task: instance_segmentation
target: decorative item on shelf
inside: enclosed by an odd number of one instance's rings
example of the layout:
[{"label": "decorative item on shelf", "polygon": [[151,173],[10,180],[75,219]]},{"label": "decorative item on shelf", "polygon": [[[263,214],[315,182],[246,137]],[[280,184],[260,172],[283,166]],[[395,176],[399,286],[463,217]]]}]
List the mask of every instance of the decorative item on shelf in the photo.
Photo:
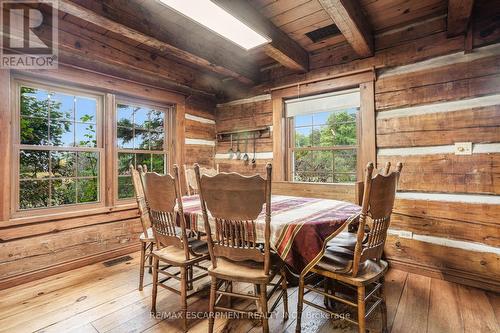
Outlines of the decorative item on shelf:
[{"label": "decorative item on shelf", "polygon": [[[265,127],[254,128],[241,130],[222,132],[217,133],[216,136],[217,143],[226,142],[230,142],[230,148],[228,151],[228,159],[244,160],[243,161],[246,166],[251,163],[254,167],[256,164],[256,143],[257,139],[270,138],[272,137],[272,126],[267,126]],[[253,157],[251,161],[248,152],[248,141],[253,139]],[[240,149],[240,140],[245,140],[245,146],[243,153]],[[233,138],[236,137],[236,151],[233,150]]]}]

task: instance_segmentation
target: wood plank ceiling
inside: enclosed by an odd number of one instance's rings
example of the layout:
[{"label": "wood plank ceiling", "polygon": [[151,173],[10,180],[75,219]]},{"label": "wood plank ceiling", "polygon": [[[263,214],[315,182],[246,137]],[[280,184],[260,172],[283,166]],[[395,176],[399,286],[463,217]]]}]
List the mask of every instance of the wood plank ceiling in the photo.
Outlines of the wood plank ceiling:
[{"label": "wood plank ceiling", "polygon": [[[450,34],[464,33],[472,6],[472,1],[448,0],[247,0],[243,1],[213,0],[259,31],[271,37],[273,41],[268,45],[247,52],[218,35],[207,30],[155,0],[133,0],[125,2],[121,0],[61,0],[60,9],[67,14],[63,18],[80,24],[82,20],[95,31],[148,53],[154,58],[161,57],[179,64],[179,68],[189,73],[189,68],[200,72],[200,77],[195,76],[191,79],[198,89],[216,94],[227,87],[229,82],[234,86],[252,86],[260,82],[264,69],[282,66],[297,72],[306,72],[309,68],[309,56],[323,52],[331,52],[332,46],[350,44],[354,52],[363,57],[371,56],[378,45],[373,46],[375,35],[419,21],[451,12],[448,23],[453,29]],[[329,26],[329,32],[322,31],[313,39],[306,34]],[[189,80],[184,80],[183,85],[189,85]]]}]

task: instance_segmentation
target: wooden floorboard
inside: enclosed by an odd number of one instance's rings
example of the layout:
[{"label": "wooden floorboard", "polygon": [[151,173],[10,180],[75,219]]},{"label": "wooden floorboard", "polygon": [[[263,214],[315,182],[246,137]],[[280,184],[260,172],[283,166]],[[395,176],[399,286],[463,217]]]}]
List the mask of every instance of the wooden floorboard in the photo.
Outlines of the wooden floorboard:
[{"label": "wooden floorboard", "polygon": [[[151,299],[151,276],[147,273],[143,292],[138,292],[138,252],[131,261],[107,267],[99,263],[49,277],[12,288],[0,291],[0,332],[77,332],[88,333],[121,332],[182,332],[180,319],[155,318],[150,315]],[[430,333],[465,332],[499,332],[500,298],[498,294],[392,269],[386,274],[386,292],[388,312],[388,324],[393,333],[408,332]],[[357,332],[357,327],[342,320],[334,320],[310,306],[304,306],[301,328],[303,333],[318,333],[327,332],[346,333]],[[289,320],[283,320],[282,301],[270,319],[270,332],[294,333],[296,325],[297,287],[289,287]],[[215,333],[256,333],[261,332],[261,325],[256,319],[223,319],[215,320]],[[199,317],[190,321],[189,333],[203,333],[207,331],[207,321],[208,295],[203,294],[189,300],[188,310]],[[179,296],[161,288],[158,295],[157,310],[167,313],[174,313],[180,308]],[[369,333],[381,332],[380,313],[375,312],[368,321]],[[323,296],[310,293],[306,297],[309,301],[322,305]],[[256,307],[252,301],[234,301],[239,307],[248,309]],[[249,285],[237,285],[240,292],[248,293],[254,291]],[[356,316],[354,312],[338,308],[339,313]]]}]

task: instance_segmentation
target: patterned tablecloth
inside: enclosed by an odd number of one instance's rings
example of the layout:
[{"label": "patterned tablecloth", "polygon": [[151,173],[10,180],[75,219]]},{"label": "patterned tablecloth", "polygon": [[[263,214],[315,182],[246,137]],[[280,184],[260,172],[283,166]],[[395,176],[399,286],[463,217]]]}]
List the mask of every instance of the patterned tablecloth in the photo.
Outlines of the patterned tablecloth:
[{"label": "patterned tablecloth", "polygon": [[[361,207],[357,205],[343,201],[285,196],[272,196],[271,241],[271,246],[280,256],[296,273],[300,273],[320,252],[326,238],[345,224],[358,217]],[[183,197],[184,212],[188,228],[203,232],[205,231],[202,212],[198,196]],[[264,210],[256,221],[257,240],[263,243],[264,227]],[[216,229],[210,218],[212,232]]]}]

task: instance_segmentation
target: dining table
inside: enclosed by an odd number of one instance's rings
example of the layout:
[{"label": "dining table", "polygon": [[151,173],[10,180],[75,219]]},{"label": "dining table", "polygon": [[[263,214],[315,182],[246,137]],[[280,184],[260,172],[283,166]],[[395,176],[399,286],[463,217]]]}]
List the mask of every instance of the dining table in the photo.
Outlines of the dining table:
[{"label": "dining table", "polygon": [[[271,202],[271,235],[270,239],[272,248],[290,268],[292,272],[299,274],[322,252],[325,240],[336,231],[359,218],[361,207],[349,202],[334,200],[315,198],[278,195],[272,195]],[[183,197],[183,210],[187,228],[197,232],[206,233],[200,200],[198,195]],[[264,209],[255,221],[256,227],[256,241],[264,244],[265,215]],[[215,232],[215,221],[209,214],[210,231]]]}]

